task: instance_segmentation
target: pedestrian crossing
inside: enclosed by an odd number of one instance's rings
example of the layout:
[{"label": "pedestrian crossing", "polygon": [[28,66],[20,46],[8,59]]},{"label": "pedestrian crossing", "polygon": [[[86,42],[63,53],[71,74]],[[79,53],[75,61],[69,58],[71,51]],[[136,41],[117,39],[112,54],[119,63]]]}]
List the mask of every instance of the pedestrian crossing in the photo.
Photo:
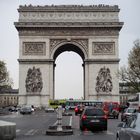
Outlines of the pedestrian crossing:
[{"label": "pedestrian crossing", "polygon": [[[18,118],[27,117],[25,118],[30,117],[41,117],[39,116],[43,117],[46,117],[48,115],[41,113],[43,114],[31,114],[23,115],[19,113],[15,113],[8,115],[0,116],[0,118]],[[49,116],[53,116],[55,114],[49,114]]]},{"label": "pedestrian crossing", "polygon": [[26,130],[22,129],[24,130],[18,129],[16,131],[16,135],[19,136],[27,136],[40,135],[45,134],[45,131],[47,130],[36,129],[32,129]]}]

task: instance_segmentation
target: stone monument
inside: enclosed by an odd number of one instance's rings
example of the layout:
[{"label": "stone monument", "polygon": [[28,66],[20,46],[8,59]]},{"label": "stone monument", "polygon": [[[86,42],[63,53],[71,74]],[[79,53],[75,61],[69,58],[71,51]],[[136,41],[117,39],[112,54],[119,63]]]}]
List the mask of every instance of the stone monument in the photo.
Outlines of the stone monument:
[{"label": "stone monument", "polygon": [[19,21],[14,23],[17,30],[19,34],[19,60],[18,58],[19,66],[19,104],[25,104],[39,106],[45,106],[48,102],[49,99],[54,99],[55,91],[55,78],[54,74],[55,68],[55,61],[58,55],[65,51],[73,51],[80,55],[83,61],[84,85],[83,84],[84,91],[83,95],[84,99],[88,100],[115,101],[119,101],[119,80],[117,76],[118,71],[119,67],[119,53],[118,51],[119,45],[118,41],[119,33],[124,23],[119,21],[119,17],[118,15],[120,10],[118,6],[100,5],[91,5],[87,6],[79,5],[56,5],[34,6],[30,5],[28,6],[20,6],[18,10],[19,14]]}]

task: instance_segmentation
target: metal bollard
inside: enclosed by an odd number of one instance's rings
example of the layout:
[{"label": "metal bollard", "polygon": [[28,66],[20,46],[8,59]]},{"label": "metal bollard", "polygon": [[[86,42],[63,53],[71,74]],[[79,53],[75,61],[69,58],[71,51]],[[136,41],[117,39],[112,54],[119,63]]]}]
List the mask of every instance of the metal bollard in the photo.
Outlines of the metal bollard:
[{"label": "metal bollard", "polygon": [[62,114],[63,110],[62,106],[58,106],[57,115],[57,131],[62,131]]}]

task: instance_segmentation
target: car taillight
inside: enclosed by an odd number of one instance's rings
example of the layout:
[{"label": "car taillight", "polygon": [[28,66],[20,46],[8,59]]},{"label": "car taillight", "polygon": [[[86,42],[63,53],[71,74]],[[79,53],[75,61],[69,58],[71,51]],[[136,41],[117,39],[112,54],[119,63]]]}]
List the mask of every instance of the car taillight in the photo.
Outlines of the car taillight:
[{"label": "car taillight", "polygon": [[104,119],[108,119],[107,115],[104,115],[103,117]]},{"label": "car taillight", "polygon": [[82,116],[82,120],[84,120],[88,117],[85,115],[84,115]]},{"label": "car taillight", "polygon": [[78,108],[75,108],[75,111],[78,111]]}]

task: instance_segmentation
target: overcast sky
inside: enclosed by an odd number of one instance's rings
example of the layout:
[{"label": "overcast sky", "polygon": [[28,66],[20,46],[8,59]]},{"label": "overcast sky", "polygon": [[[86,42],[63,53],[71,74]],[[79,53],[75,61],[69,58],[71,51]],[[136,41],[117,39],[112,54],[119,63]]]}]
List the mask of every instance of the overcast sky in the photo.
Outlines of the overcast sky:
[{"label": "overcast sky", "polygon": [[[68,0],[14,0],[0,0],[0,60],[2,60],[6,62],[8,70],[10,74],[10,76],[13,80],[14,84],[14,88],[18,88],[18,72],[19,74],[18,64],[17,60],[19,55],[19,46],[18,33],[13,23],[18,20],[18,15],[17,8],[21,5],[30,5],[28,4],[37,5],[49,5],[54,4],[59,5],[63,4],[96,5],[100,4],[115,5],[119,5],[120,11],[119,18],[120,16],[120,21],[124,21],[124,25],[120,33],[119,40],[119,58],[121,59],[120,64],[120,66],[127,64],[127,60],[128,54],[132,47],[133,47],[133,43],[136,39],[140,39],[140,0]],[[82,60],[78,54],[71,52],[66,52],[59,55],[56,61],[57,66],[56,69],[56,89],[55,87],[56,93],[56,98],[68,98],[72,97],[75,98],[79,98],[83,96],[83,77],[82,64]],[[74,60],[76,61],[71,61]]]}]

